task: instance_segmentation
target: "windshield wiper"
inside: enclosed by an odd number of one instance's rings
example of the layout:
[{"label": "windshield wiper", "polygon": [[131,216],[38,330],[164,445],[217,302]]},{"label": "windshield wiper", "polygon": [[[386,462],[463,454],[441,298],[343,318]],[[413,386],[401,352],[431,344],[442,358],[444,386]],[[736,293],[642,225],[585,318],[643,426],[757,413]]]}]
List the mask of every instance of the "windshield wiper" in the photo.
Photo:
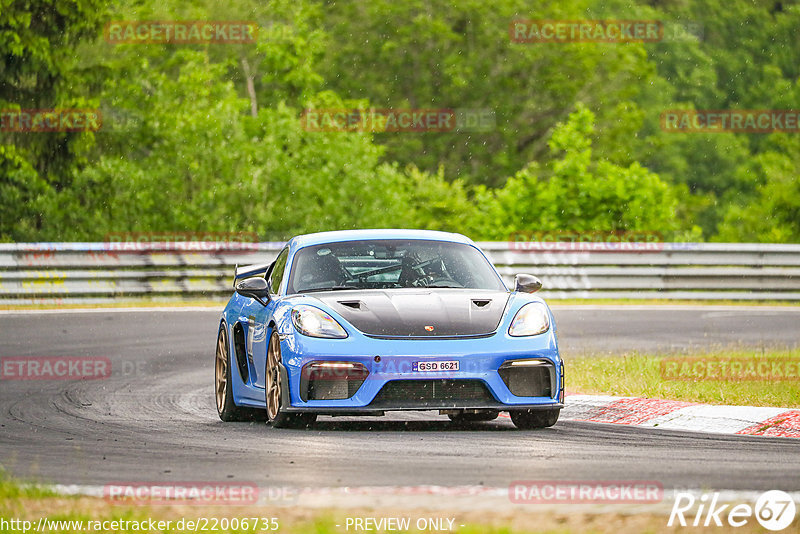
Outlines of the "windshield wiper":
[{"label": "windshield wiper", "polygon": [[420,287],[435,288],[457,288],[461,289],[465,288],[463,286],[447,284],[431,284],[426,286],[422,286]]},{"label": "windshield wiper", "polygon": [[328,287],[320,288],[315,288],[305,289],[298,291],[298,293],[319,292],[327,291],[348,290],[354,290],[363,289],[358,287],[345,285],[341,285],[337,286]]}]

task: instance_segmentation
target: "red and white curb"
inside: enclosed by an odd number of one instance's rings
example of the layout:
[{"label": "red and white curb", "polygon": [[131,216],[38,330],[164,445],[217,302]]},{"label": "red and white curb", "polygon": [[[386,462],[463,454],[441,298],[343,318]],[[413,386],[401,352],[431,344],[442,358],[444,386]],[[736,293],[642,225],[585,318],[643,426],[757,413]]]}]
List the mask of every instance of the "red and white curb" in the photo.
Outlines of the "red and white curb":
[{"label": "red and white curb", "polygon": [[780,437],[800,438],[800,409],[765,407],[710,405],[678,401],[629,397],[598,396],[592,395],[568,395],[560,419],[658,428],[663,429],[729,434]]}]

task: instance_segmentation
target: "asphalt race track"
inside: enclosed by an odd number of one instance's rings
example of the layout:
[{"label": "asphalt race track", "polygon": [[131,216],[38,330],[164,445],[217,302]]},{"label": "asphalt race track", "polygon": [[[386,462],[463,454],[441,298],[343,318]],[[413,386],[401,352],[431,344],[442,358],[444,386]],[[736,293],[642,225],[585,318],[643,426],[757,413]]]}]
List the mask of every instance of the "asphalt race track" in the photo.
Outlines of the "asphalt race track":
[{"label": "asphalt race track", "polygon": [[[264,485],[311,486],[434,485],[483,485],[501,487],[520,479],[600,480],[631,479],[660,481],[664,486],[748,490],[800,490],[800,440],[715,435],[564,421],[547,430],[520,432],[506,418],[466,429],[454,426],[435,412],[393,414],[382,419],[323,418],[310,430],[275,430],[262,423],[223,424],[216,415],[213,398],[213,351],[219,314],[215,311],[100,312],[0,314],[0,356],[103,356],[112,360],[112,374],[108,379],[81,381],[0,380],[0,464],[17,476],[60,483],[93,485],[124,481],[246,481]],[[667,351],[740,345],[785,347],[800,345],[800,308],[590,308],[562,307],[555,310],[564,357],[592,352]]]}]

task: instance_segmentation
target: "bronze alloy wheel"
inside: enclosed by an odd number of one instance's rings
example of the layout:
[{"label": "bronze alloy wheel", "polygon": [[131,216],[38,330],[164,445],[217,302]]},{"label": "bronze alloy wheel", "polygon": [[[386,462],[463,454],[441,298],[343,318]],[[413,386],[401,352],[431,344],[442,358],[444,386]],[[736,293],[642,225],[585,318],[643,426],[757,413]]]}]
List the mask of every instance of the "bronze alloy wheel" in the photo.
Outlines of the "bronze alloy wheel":
[{"label": "bronze alloy wheel", "polygon": [[225,407],[225,400],[227,392],[228,382],[227,378],[228,372],[228,363],[227,334],[225,329],[221,328],[219,334],[217,342],[215,362],[215,394],[217,410],[221,414]]},{"label": "bronze alloy wheel", "polygon": [[214,369],[215,367],[215,398],[218,415],[222,421],[256,421],[265,419],[265,411],[261,409],[236,406],[233,396],[231,378],[232,371],[239,372],[231,366],[231,356],[229,347],[227,327],[224,323],[220,325],[216,347]]},{"label": "bronze alloy wheel", "polygon": [[279,369],[279,362],[281,361],[280,348],[280,340],[277,332],[273,332],[270,340],[267,358],[266,383],[266,397],[267,413],[269,420],[275,420],[279,414],[281,399],[281,385]]},{"label": "bronze alloy wheel", "polygon": [[266,377],[265,391],[268,421],[276,428],[292,428],[307,427],[316,420],[316,414],[310,413],[289,413],[282,411],[283,395],[283,387],[280,369],[282,360],[281,355],[280,338],[278,332],[273,330],[268,347],[265,373]]}]

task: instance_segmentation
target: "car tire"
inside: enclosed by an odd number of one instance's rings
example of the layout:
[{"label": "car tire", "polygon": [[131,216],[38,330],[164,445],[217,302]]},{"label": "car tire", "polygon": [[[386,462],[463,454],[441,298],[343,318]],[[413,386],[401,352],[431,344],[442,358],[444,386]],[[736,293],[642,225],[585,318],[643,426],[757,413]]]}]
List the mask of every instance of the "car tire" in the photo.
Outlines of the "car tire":
[{"label": "car tire", "polygon": [[221,420],[225,422],[263,421],[265,417],[265,410],[237,406],[234,401],[231,376],[232,371],[230,349],[227,328],[223,322],[218,332],[217,345],[215,355],[215,398],[218,414]]},{"label": "car tire", "polygon": [[267,353],[265,379],[265,393],[267,420],[274,428],[306,428],[316,421],[316,413],[288,413],[283,410],[283,387],[280,369],[281,357],[280,340],[277,332],[273,330],[268,347]]},{"label": "car tire", "polygon": [[510,411],[510,416],[515,426],[520,430],[539,429],[553,426],[557,422],[560,413],[560,409],[547,409],[545,410],[514,410]]},{"label": "car tire", "polygon": [[475,413],[468,413],[463,411],[453,414],[448,414],[449,419],[454,423],[459,424],[478,422],[487,422],[496,419],[499,415],[499,411],[493,410],[485,410]]}]

